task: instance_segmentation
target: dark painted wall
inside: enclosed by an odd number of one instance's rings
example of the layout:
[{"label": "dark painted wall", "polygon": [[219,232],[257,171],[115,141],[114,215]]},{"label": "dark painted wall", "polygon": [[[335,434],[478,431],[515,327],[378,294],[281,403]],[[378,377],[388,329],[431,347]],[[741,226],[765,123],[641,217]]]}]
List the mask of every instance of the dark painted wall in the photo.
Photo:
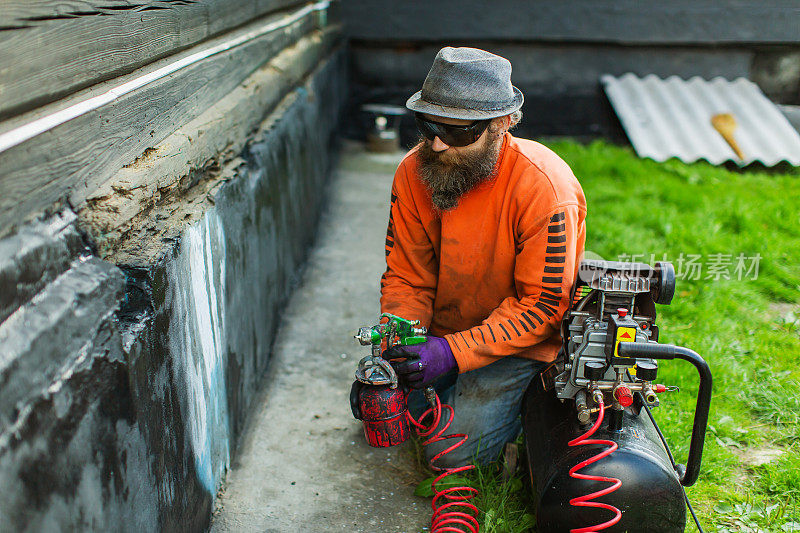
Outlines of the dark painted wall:
[{"label": "dark painted wall", "polygon": [[800,34],[796,22],[800,6],[791,0],[671,0],[667,2],[632,0],[499,0],[490,4],[473,0],[440,0],[436,2],[390,2],[386,0],[355,0],[342,4],[343,13],[348,22],[348,35],[355,39],[363,40],[436,42],[440,40],[465,39],[516,41],[584,42],[599,43],[671,43],[675,44],[768,43],[800,43]]},{"label": "dark painted wall", "polygon": [[346,92],[345,53],[340,49],[318,67],[306,84],[297,88],[273,113],[271,126],[247,146],[235,176],[216,191],[213,207],[169,244],[155,263],[118,267],[103,261],[92,252],[93,244],[77,230],[75,216],[67,208],[24,227],[0,242],[0,483],[0,529],[19,531],[89,530],[94,531],[189,531],[207,528],[217,490],[234,452],[236,440],[267,365],[278,318],[314,234],[325,180],[331,169],[333,136]]},{"label": "dark painted wall", "polygon": [[[437,51],[443,46],[475,46],[507,57],[513,65],[512,81],[526,94],[522,131],[535,135],[616,135],[618,126],[599,86],[599,75],[632,72],[641,75],[723,77],[731,79],[742,76],[755,80],[769,96],[782,103],[800,103],[800,5],[789,1],[689,0],[658,2],[587,0],[500,0],[489,4],[473,0],[445,0],[438,2],[392,2],[385,0],[356,0],[342,4],[341,8],[351,46],[353,97],[350,104],[353,116],[363,102],[388,102],[401,104],[420,87]],[[367,125],[362,121],[350,126],[348,134],[356,137]],[[414,134],[410,117],[405,121],[407,135]]]}]

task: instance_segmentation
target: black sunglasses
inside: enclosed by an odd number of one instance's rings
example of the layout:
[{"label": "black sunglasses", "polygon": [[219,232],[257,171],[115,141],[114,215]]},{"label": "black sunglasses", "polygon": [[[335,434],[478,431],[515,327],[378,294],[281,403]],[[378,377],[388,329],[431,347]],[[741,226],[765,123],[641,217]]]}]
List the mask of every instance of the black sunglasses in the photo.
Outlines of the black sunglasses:
[{"label": "black sunglasses", "polygon": [[435,137],[439,137],[444,144],[454,147],[462,147],[474,143],[481,136],[488,126],[492,119],[478,120],[469,125],[461,126],[440,123],[425,118],[423,114],[415,111],[415,119],[417,127],[422,135],[428,140],[433,141]]}]

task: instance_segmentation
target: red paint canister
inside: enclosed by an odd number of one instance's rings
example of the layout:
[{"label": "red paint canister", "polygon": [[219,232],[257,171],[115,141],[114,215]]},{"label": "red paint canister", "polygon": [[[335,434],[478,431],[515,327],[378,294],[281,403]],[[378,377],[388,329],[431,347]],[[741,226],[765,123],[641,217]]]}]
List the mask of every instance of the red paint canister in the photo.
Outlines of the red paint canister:
[{"label": "red paint canister", "polygon": [[410,427],[407,416],[407,392],[400,387],[393,388],[389,385],[370,385],[356,381],[351,392],[351,402],[354,416],[362,421],[364,428],[364,434],[369,445],[375,447],[390,447],[404,442],[410,435]]}]

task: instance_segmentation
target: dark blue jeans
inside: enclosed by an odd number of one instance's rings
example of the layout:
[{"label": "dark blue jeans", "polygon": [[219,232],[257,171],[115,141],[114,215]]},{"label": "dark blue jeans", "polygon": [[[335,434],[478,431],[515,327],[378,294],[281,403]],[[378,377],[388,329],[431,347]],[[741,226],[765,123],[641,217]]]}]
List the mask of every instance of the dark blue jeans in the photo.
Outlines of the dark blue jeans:
[{"label": "dark blue jeans", "polygon": [[[450,404],[455,410],[454,421],[444,434],[465,433],[470,437],[463,445],[437,460],[437,465],[445,468],[461,466],[474,462],[481,464],[496,460],[506,443],[515,440],[521,430],[520,411],[523,394],[534,376],[548,364],[508,355],[485,367],[461,374],[451,373],[440,378],[433,384],[443,404]],[[412,392],[409,397],[409,411],[417,419],[429,406],[421,390]],[[456,438],[425,446],[425,452],[428,460],[441,451],[455,443]]]}]

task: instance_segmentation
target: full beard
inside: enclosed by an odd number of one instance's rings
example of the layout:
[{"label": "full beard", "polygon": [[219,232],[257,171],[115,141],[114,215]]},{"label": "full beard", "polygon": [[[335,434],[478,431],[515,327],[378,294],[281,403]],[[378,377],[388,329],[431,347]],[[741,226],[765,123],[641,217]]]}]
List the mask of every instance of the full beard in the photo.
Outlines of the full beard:
[{"label": "full beard", "polygon": [[484,147],[477,152],[465,154],[446,154],[442,152],[436,152],[432,150],[430,141],[421,138],[418,152],[419,162],[419,174],[431,194],[432,203],[439,211],[444,211],[454,208],[462,196],[492,176],[498,157],[501,143],[490,138],[486,139]]}]

